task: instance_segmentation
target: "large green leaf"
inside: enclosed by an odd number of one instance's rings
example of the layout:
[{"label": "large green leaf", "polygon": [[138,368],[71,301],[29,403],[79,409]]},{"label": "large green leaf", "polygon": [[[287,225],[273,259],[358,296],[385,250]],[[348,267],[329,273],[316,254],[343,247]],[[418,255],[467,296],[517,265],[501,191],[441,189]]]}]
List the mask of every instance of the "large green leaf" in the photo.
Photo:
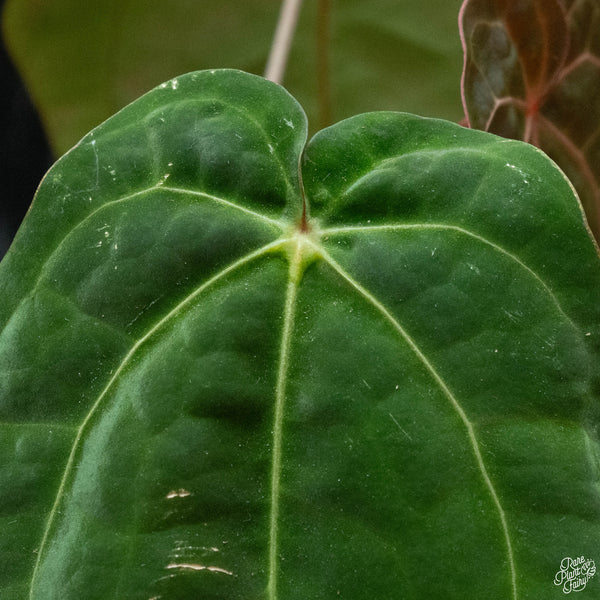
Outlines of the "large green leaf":
[{"label": "large green leaf", "polygon": [[[25,223],[0,268],[0,527],[1,599],[220,599],[395,598],[459,600],[563,598],[554,578],[566,556],[598,560],[600,521],[598,421],[600,314],[600,260],[569,182],[551,161],[531,146],[445,122],[398,113],[370,113],[346,120],[317,134],[305,147],[306,119],[299,105],[281,88],[256,76],[225,70],[192,73],[159,86],[90,133],[48,172]],[[589,598],[598,593],[599,580],[588,580]]]},{"label": "large green leaf", "polygon": [[512,138],[527,141],[541,148],[559,164],[574,184],[585,208],[591,228],[600,240],[600,2],[595,0],[466,0],[461,10],[460,25],[465,57],[462,85],[463,98],[467,119],[471,126]]},{"label": "large green leaf", "polygon": [[[181,73],[202,68],[233,67],[258,74],[264,71],[281,3],[277,0],[204,0],[198,3],[187,0],[87,0],[8,0],[4,16],[4,32],[9,47],[40,110],[54,149],[61,155],[85,133],[145,91],[167,79]],[[330,113],[334,121],[367,110],[394,109],[457,120],[462,116],[460,97],[461,48],[456,23],[461,0],[343,0],[304,0],[285,83],[306,108],[314,128]],[[329,70],[329,88],[319,90],[317,73]],[[318,5],[330,5],[328,23]],[[325,36],[319,33],[318,20],[324,21]]]}]

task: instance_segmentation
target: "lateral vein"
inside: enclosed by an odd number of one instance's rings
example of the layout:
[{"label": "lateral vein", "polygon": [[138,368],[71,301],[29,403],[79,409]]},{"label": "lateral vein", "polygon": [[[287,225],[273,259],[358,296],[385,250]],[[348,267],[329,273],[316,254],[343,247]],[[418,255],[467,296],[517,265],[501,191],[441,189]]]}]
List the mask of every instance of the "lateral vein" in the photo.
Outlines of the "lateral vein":
[{"label": "lateral vein", "polygon": [[45,552],[50,532],[54,523],[67,484],[74,465],[81,441],[88,426],[107,394],[139,349],[156,333],[195,299],[207,289],[226,276],[244,265],[269,252],[285,244],[287,240],[281,238],[242,257],[216,274],[197,288],[154,325],[141,337],[135,342],[97,398],[78,429],[68,458],[54,503],[48,517],[39,549],[32,577],[29,596],[30,600],[34,598],[33,594],[42,559]]},{"label": "lateral vein", "polygon": [[67,232],[50,252],[41,266],[38,276],[33,284],[15,308],[15,312],[35,291],[39,287],[48,266],[53,256],[55,256],[68,239],[76,230],[103,210],[113,205],[132,200],[139,197],[143,197],[146,193],[154,191],[165,191],[180,194],[185,194],[207,199],[218,204],[237,210],[257,219],[278,227],[283,231],[285,227],[284,223],[260,213],[251,210],[232,202],[219,197],[202,192],[159,185],[155,185],[150,187],[110,201],[103,204],[86,215]]},{"label": "lateral vein", "polygon": [[225,206],[235,209],[248,215],[281,228],[285,227],[282,221],[274,219],[265,215],[223,198],[202,192],[162,185],[151,189],[161,189],[175,193],[186,194],[208,199]]},{"label": "lateral vein", "polygon": [[325,236],[329,235],[357,233],[358,232],[381,231],[422,230],[446,230],[470,237],[494,249],[519,265],[519,267],[525,270],[542,286],[565,319],[576,329],[580,329],[565,312],[553,290],[550,287],[537,273],[516,255],[498,244],[482,236],[460,226],[435,223],[415,223],[411,224],[354,226],[345,226],[323,229],[321,233]]},{"label": "lateral vein", "polygon": [[421,362],[445,395],[463,423],[466,430],[473,453],[484,483],[497,510],[506,546],[511,578],[512,600],[518,600],[514,554],[506,515],[494,486],[492,482],[484,462],[474,429],[473,425],[456,398],[443,379],[415,342],[390,312],[370,292],[354,279],[321,247],[320,252],[322,257],[340,276],[381,313],[406,342]]}]

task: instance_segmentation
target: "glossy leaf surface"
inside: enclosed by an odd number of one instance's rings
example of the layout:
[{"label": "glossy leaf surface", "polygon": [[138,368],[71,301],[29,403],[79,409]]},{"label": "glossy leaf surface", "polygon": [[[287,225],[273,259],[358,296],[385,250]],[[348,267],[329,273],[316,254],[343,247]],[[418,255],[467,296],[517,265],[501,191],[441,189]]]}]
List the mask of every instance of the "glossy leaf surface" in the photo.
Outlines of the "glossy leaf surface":
[{"label": "glossy leaf surface", "polygon": [[596,237],[600,236],[600,4],[595,0],[528,0],[517,2],[506,0],[466,0],[461,10],[460,25],[465,57],[462,85],[463,101],[468,122],[471,126],[511,138],[524,140],[541,148],[555,160],[567,174],[577,189]]},{"label": "glossy leaf surface", "polygon": [[367,113],[321,131],[306,146],[306,119],[298,103],[279,86],[235,70],[192,73],[161,85],[90,133],[48,172],[18,238],[0,267],[0,444],[1,594],[2,599],[287,599],[326,598],[543,599],[564,597],[552,581],[565,555],[596,557],[600,539],[600,497],[598,489],[598,374],[600,263],[576,199],[562,173],[535,148],[446,122],[397,113]]},{"label": "glossy leaf surface", "polygon": [[[95,126],[153,86],[180,73],[204,68],[231,67],[263,75],[281,4],[280,0],[204,0],[198,3],[187,0],[110,0],[82,2],[78,0],[7,0],[3,23],[7,44],[41,113],[52,144],[58,157]],[[343,0],[304,0],[284,84],[303,104],[314,131],[330,123],[323,120],[337,120],[368,110],[400,110],[455,120],[461,119],[460,78],[462,55],[456,22],[461,0]],[[319,85],[319,74],[328,71],[328,86]]]}]

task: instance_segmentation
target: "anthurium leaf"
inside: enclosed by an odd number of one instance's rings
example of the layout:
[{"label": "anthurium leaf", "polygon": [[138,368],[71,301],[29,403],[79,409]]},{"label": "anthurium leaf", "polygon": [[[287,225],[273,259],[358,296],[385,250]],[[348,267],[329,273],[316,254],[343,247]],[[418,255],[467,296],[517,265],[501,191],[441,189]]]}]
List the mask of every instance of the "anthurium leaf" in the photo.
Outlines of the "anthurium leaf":
[{"label": "anthurium leaf", "polygon": [[[306,145],[306,119],[298,103],[281,88],[254,75],[221,70],[191,73],[161,85],[88,134],[45,177],[27,219],[0,268],[0,561],[2,599],[296,599],[317,598],[562,599],[564,582],[554,583],[565,557],[597,557],[600,529],[598,418],[600,319],[600,260],[566,177],[534,147],[442,121],[389,112],[363,114],[321,131]],[[599,582],[592,578],[584,583],[597,593]]]},{"label": "anthurium leaf", "polygon": [[[264,72],[281,3],[275,0],[203,0],[200,4],[184,0],[105,0],[101,2],[82,2],[78,0],[8,0],[2,25],[8,46],[40,111],[53,147],[58,157],[94,126],[152,87],[180,73],[203,68],[232,67],[259,74]],[[430,1],[416,0],[343,0],[304,0],[285,78],[286,87],[303,103],[314,129],[324,126],[327,118],[338,120],[367,110],[394,109],[457,120],[461,119],[460,78],[462,52],[455,25],[461,0]],[[328,73],[327,84],[319,84],[319,73]]]},{"label": "anthurium leaf", "polygon": [[600,234],[600,4],[595,0],[528,0],[517,2],[506,0],[465,0],[460,14],[460,27],[465,57],[462,84],[463,102],[468,122],[473,127],[532,143],[544,150],[563,168],[577,189],[596,237]]}]

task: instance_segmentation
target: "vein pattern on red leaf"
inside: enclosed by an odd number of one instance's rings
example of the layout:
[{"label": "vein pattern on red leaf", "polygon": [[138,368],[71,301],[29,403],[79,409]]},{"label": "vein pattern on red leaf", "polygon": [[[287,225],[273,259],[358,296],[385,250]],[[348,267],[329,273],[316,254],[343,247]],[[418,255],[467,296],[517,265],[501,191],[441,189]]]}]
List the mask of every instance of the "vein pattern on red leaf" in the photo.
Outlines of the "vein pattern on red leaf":
[{"label": "vein pattern on red leaf", "polygon": [[520,139],[538,146],[554,159],[571,180],[579,195],[596,238],[600,240],[600,2],[596,0],[465,0],[460,12],[459,24],[464,53],[464,64],[461,87],[467,125],[510,138]]}]

